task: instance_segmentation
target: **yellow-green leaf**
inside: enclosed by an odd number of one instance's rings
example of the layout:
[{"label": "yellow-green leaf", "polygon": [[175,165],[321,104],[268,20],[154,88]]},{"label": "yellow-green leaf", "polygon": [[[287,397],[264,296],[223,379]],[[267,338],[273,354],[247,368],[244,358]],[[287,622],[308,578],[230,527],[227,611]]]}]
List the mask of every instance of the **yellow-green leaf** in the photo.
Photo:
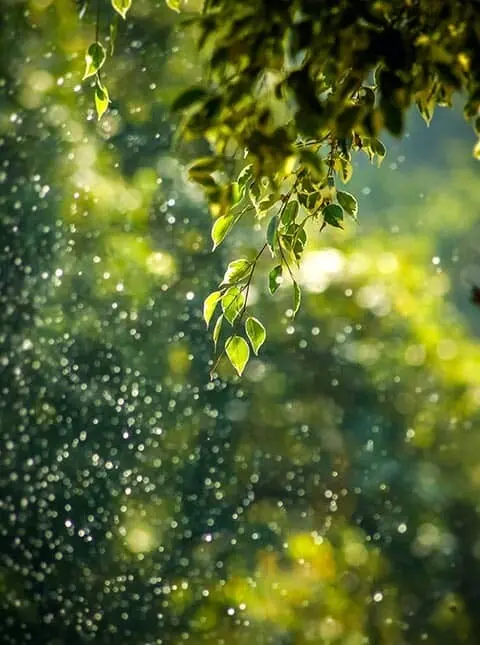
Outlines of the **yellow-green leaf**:
[{"label": "yellow-green leaf", "polygon": [[224,316],[231,325],[233,325],[235,321],[244,309],[245,300],[245,296],[243,292],[241,292],[239,288],[234,286],[228,289],[222,299],[222,308]]},{"label": "yellow-green leaf", "polygon": [[85,58],[86,65],[84,75],[82,81],[90,77],[95,75],[101,68],[105,62],[106,58],[106,52],[102,44],[98,42],[95,42],[90,45],[86,53]]},{"label": "yellow-green leaf", "polygon": [[165,0],[166,2],[167,7],[168,7],[172,10],[178,13],[180,12],[181,1],[179,0]]},{"label": "yellow-green leaf", "polygon": [[234,217],[230,215],[226,215],[218,218],[213,225],[211,233],[213,244],[213,251],[217,248],[225,238],[233,226],[234,222]]},{"label": "yellow-green leaf", "polygon": [[241,336],[230,336],[227,340],[225,345],[226,353],[232,365],[237,372],[239,376],[241,376],[249,359],[250,353],[249,347],[246,341]]},{"label": "yellow-green leaf", "polygon": [[266,332],[265,328],[261,322],[254,317],[248,317],[245,323],[245,328],[247,336],[252,346],[254,352],[257,356],[260,348],[266,340]]},{"label": "yellow-green leaf", "polygon": [[223,321],[224,317],[223,315],[220,315],[217,320],[215,324],[212,336],[214,344],[215,350],[217,345],[220,334]]},{"label": "yellow-green leaf", "polygon": [[115,10],[121,17],[125,19],[128,12],[131,6],[132,2],[132,0],[111,0],[112,5]]},{"label": "yellow-green leaf", "polygon": [[223,279],[222,284],[226,285],[231,284],[240,280],[244,279],[250,273],[252,264],[249,260],[243,258],[231,262],[228,266]]},{"label": "yellow-green leaf", "polygon": [[204,302],[203,309],[203,316],[208,329],[208,327],[217,305],[222,296],[222,291],[215,291],[208,295]]},{"label": "yellow-green leaf", "polygon": [[108,108],[109,102],[110,101],[108,91],[106,87],[98,81],[95,88],[95,103],[97,114],[98,120],[100,120]]}]

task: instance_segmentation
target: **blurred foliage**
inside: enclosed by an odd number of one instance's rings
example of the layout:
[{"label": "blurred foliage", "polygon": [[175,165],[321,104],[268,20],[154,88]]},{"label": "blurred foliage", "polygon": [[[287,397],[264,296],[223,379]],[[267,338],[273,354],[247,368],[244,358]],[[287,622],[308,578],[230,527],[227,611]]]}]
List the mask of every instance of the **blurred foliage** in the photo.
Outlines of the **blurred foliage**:
[{"label": "blurred foliage", "polygon": [[2,644],[78,644],[256,643],[365,645],[476,644],[479,638],[478,589],[480,562],[478,495],[480,486],[478,313],[467,303],[466,289],[478,278],[479,190],[474,165],[468,165],[456,118],[434,121],[428,140],[412,119],[410,140],[421,141],[421,152],[457,135],[458,156],[450,144],[432,154],[427,168],[417,161],[414,144],[391,144],[389,158],[379,172],[358,161],[353,184],[364,213],[361,223],[308,238],[297,278],[304,292],[302,312],[294,323],[292,293],[281,283],[273,300],[268,289],[269,262],[261,256],[249,289],[249,304],[263,314],[270,340],[238,380],[226,359],[217,364],[218,376],[209,382],[211,348],[204,334],[203,295],[222,274],[223,252],[252,258],[263,231],[240,229],[216,258],[210,251],[210,220],[200,192],[188,181],[187,163],[206,153],[205,144],[194,142],[173,150],[174,128],[168,117],[173,97],[200,77],[194,42],[179,26],[181,18],[159,3],[133,2],[131,20],[119,22],[115,63],[101,71],[114,103],[99,123],[94,117],[88,89],[81,85],[84,52],[95,28],[87,15],[79,24],[73,2],[6,2],[1,32],[0,159],[1,246],[0,265],[0,600]]}]

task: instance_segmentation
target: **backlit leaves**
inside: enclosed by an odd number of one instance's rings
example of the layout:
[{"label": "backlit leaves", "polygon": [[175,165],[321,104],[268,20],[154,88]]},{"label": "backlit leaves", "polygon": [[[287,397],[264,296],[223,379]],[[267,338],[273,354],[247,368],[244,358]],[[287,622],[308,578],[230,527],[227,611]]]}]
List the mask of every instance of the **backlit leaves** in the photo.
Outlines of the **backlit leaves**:
[{"label": "backlit leaves", "polygon": [[215,250],[221,243],[223,241],[234,225],[235,219],[232,215],[226,215],[220,217],[215,221],[211,232],[211,236],[213,243],[213,250]]},{"label": "backlit leaves", "polygon": [[254,317],[248,317],[245,323],[245,330],[248,338],[252,346],[253,351],[257,355],[260,348],[266,340],[266,332],[265,328],[261,322]]},{"label": "backlit leaves", "polygon": [[100,120],[108,108],[109,102],[109,96],[107,88],[97,79],[95,90],[95,103],[98,120]]},{"label": "backlit leaves", "polygon": [[232,326],[243,310],[245,303],[245,294],[237,287],[235,286],[228,289],[222,299],[222,309],[225,318]]},{"label": "backlit leaves", "polygon": [[132,0],[112,0],[112,5],[116,12],[125,20],[132,3]]},{"label": "backlit leaves", "polygon": [[90,45],[85,56],[85,70],[83,80],[95,75],[101,69],[105,62],[106,58],[106,53],[105,49],[101,43],[95,42]]},{"label": "backlit leaves", "polygon": [[358,203],[356,199],[352,194],[342,191],[337,191],[337,201],[344,211],[355,219],[356,219],[358,211]]},{"label": "backlit leaves", "polygon": [[[466,97],[464,115],[473,122],[479,136],[480,76],[476,62],[480,55],[480,46],[469,25],[477,24],[477,3],[444,2],[442,11],[432,11],[425,2],[398,3],[391,0],[370,4],[346,0],[340,3],[299,3],[291,1],[276,3],[259,2],[268,6],[268,20],[258,19],[261,13],[233,0],[219,0],[204,3],[203,11],[188,18],[198,34],[198,48],[206,58],[207,73],[200,83],[186,89],[174,100],[170,110],[181,121],[178,131],[189,141],[200,140],[210,148],[188,168],[188,177],[203,191],[214,219],[211,235],[215,250],[240,220],[250,222],[261,248],[256,259],[239,258],[230,262],[206,317],[209,323],[220,300],[224,317],[214,326],[214,342],[218,341],[223,319],[240,326],[257,263],[264,250],[269,250],[273,260],[267,271],[269,292],[274,295],[283,277],[288,276],[293,280],[295,313],[300,305],[300,289],[292,273],[301,263],[308,236],[323,231],[325,227],[343,228],[345,214],[356,220],[359,206],[354,195],[340,188],[351,180],[356,154],[365,154],[372,163],[381,164],[387,152],[380,138],[385,131],[401,137],[407,112],[414,103],[428,124],[437,106],[452,106],[455,91]],[[88,47],[84,79],[96,76],[95,105],[99,119],[107,110],[110,97],[98,74],[106,61],[106,51],[98,41]],[[112,12],[125,18],[133,0],[111,0]],[[180,11],[181,0],[165,0],[170,9]],[[480,159],[480,144],[476,144],[473,155]]]},{"label": "backlit leaves", "polygon": [[203,315],[207,328],[213,315],[217,305],[222,296],[222,291],[214,291],[205,299],[203,309]]},{"label": "backlit leaves", "polygon": [[242,337],[234,335],[228,338],[225,344],[226,353],[232,365],[237,372],[239,376],[241,376],[249,359],[250,351],[248,344]]}]

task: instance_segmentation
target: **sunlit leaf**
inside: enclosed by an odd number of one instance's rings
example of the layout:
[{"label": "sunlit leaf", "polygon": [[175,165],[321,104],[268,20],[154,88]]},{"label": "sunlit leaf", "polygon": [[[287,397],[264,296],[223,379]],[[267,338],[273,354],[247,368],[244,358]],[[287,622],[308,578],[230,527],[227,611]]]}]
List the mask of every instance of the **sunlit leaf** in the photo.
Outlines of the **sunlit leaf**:
[{"label": "sunlit leaf", "polygon": [[97,79],[95,90],[95,103],[98,120],[100,120],[108,108],[109,102],[109,96],[107,88]]},{"label": "sunlit leaf", "polygon": [[85,56],[85,60],[86,64],[83,80],[84,80],[98,73],[104,64],[106,59],[106,53],[105,49],[101,43],[95,42],[90,45]]},{"label": "sunlit leaf", "polygon": [[215,350],[217,345],[221,330],[224,318],[223,314],[218,317],[213,330],[212,337],[214,344]]},{"label": "sunlit leaf", "polygon": [[245,259],[239,259],[231,262],[228,266],[223,279],[222,284],[226,285],[231,284],[240,280],[248,276],[251,272],[252,264],[249,260]]},{"label": "sunlit leaf", "polygon": [[115,10],[121,17],[125,19],[130,8],[133,0],[111,0],[112,5]]},{"label": "sunlit leaf", "polygon": [[257,356],[260,348],[266,340],[266,331],[264,326],[257,318],[253,317],[248,317],[245,323],[245,330],[248,338],[252,346],[254,352]]},{"label": "sunlit leaf", "polygon": [[232,336],[227,339],[225,345],[226,353],[232,365],[237,372],[239,376],[241,376],[249,359],[250,351],[248,344],[241,336]]},{"label": "sunlit leaf", "polygon": [[281,283],[280,279],[282,275],[282,265],[277,265],[270,271],[268,280],[269,282],[269,290],[272,295],[277,291]]},{"label": "sunlit leaf", "polygon": [[207,326],[208,327],[217,305],[222,296],[222,291],[215,291],[208,295],[204,302],[203,309],[203,316]]},{"label": "sunlit leaf", "polygon": [[293,283],[294,297],[293,316],[294,318],[300,308],[301,300],[301,290],[297,282],[295,280]]},{"label": "sunlit leaf", "polygon": [[234,217],[231,215],[226,215],[218,218],[214,223],[212,229],[211,235],[213,243],[213,251],[217,248],[225,238],[230,231],[233,226],[234,222]]},{"label": "sunlit leaf", "polygon": [[237,178],[237,182],[242,189],[246,188],[251,180],[253,175],[253,168],[251,164],[245,166],[239,174]]},{"label": "sunlit leaf", "polygon": [[174,11],[178,13],[180,12],[181,2],[181,0],[165,0],[167,7]]},{"label": "sunlit leaf", "polygon": [[224,316],[231,325],[232,325],[244,309],[245,301],[245,294],[237,287],[233,286],[228,289],[222,299],[222,308]]},{"label": "sunlit leaf", "polygon": [[347,192],[341,191],[337,191],[337,200],[338,202],[345,212],[355,219],[358,213],[358,203],[355,197],[351,194]]}]

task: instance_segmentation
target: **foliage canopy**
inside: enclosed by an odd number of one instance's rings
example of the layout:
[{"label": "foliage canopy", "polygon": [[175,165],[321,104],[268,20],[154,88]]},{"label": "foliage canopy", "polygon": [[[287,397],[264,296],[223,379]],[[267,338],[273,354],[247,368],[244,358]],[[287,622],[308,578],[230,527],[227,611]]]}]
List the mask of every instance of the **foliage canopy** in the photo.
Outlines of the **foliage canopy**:
[{"label": "foliage canopy", "polygon": [[[397,137],[403,134],[406,113],[414,103],[428,125],[437,106],[451,106],[455,92],[465,97],[464,112],[480,135],[480,27],[477,19],[480,3],[476,0],[461,3],[444,0],[343,0],[333,3],[304,0],[254,0],[245,4],[227,0],[205,0],[202,10],[185,22],[197,32],[198,50],[204,55],[206,68],[203,83],[188,88],[173,102],[172,111],[180,115],[179,137],[184,140],[208,140],[210,153],[194,161],[188,176],[204,190],[214,220],[212,230],[213,249],[217,248],[240,222],[253,214],[255,231],[260,221],[265,232],[254,259],[237,258],[228,265],[223,281],[204,303],[207,325],[220,302],[222,311],[213,328],[215,347],[224,327],[233,328],[224,344],[244,348],[238,361],[236,351],[225,351],[239,373],[250,350],[236,340],[241,332],[250,337],[244,321],[251,282],[260,259],[269,251],[273,263],[267,277],[270,291],[273,295],[285,278],[293,284],[292,319],[300,307],[301,293],[295,276],[310,234],[321,232],[325,227],[343,228],[345,218],[357,219],[358,207],[356,197],[342,188],[352,178],[352,153],[361,152],[379,165],[387,152],[380,138],[383,131]],[[96,76],[95,100],[99,117],[105,111],[109,98],[99,73],[106,60],[106,48],[98,41],[87,50],[85,78]],[[130,2],[112,0],[113,9],[125,19]],[[182,3],[169,0],[168,7],[179,11]],[[480,157],[480,142],[473,153]]]}]

